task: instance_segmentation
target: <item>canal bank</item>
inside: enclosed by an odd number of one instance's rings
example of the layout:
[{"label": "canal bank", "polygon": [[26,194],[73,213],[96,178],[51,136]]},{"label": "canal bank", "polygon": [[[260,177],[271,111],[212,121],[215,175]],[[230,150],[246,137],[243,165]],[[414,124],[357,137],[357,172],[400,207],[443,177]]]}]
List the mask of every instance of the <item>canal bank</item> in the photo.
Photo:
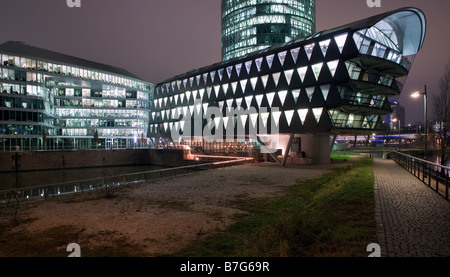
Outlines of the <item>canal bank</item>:
[{"label": "canal bank", "polygon": [[185,151],[177,149],[132,149],[128,150],[90,150],[68,151],[36,151],[14,152],[4,152],[0,153],[0,173],[15,172],[37,171],[67,169],[92,168],[99,167],[128,166],[137,166],[148,165],[165,167],[182,166],[189,165],[195,163],[194,161],[187,159]]}]

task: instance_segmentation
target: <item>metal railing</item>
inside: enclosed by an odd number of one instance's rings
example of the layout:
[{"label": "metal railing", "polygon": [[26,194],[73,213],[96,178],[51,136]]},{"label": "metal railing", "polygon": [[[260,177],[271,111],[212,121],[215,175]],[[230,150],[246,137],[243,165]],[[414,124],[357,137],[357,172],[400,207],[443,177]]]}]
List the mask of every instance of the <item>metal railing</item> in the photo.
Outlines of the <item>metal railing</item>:
[{"label": "metal railing", "polygon": [[443,166],[438,164],[434,163],[412,156],[398,152],[392,152],[388,155],[401,166],[407,170],[416,177],[439,194],[449,200],[450,176],[450,167]]},{"label": "metal railing", "polygon": [[0,191],[0,204],[10,205],[12,202],[17,203],[34,200],[45,200],[50,197],[54,198],[60,196],[98,190],[107,190],[116,187],[126,185],[142,183],[160,179],[181,176],[202,171],[253,162],[253,158],[230,157],[226,160],[203,163],[198,163],[194,165],[161,169],[150,171],[124,174],[120,175],[66,182],[47,185],[34,187],[17,188]]}]

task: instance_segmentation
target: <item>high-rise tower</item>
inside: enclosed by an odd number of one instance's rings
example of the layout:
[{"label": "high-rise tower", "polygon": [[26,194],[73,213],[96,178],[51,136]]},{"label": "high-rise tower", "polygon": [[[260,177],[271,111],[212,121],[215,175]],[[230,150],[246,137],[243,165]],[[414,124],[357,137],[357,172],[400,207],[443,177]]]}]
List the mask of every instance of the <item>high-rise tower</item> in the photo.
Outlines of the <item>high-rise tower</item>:
[{"label": "high-rise tower", "polygon": [[243,56],[249,53],[275,45],[285,43],[295,39],[309,36],[315,32],[315,0],[222,0],[222,60],[226,61],[234,58]]}]

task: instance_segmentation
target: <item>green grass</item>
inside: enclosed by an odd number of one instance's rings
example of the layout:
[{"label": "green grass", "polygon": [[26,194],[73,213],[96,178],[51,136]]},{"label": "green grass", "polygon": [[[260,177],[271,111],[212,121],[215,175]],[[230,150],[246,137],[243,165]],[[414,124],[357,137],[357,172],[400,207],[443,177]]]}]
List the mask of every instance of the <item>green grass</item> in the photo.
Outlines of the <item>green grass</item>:
[{"label": "green grass", "polygon": [[194,244],[173,255],[177,257],[327,257],[335,256],[350,257],[367,256],[366,247],[375,240],[376,226],[374,216],[374,181],[372,159],[363,159],[351,166],[339,169],[318,179],[294,185],[287,191],[286,196],[272,201],[264,200],[243,201],[235,203],[235,206],[248,212],[248,215],[237,218],[237,223],[225,231],[220,232]]}]

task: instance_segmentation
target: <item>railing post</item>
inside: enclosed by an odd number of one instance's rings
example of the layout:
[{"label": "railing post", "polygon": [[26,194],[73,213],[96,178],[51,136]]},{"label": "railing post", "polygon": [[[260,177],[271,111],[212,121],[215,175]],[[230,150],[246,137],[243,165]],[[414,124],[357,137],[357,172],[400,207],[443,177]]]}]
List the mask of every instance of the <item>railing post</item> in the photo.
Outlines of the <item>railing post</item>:
[{"label": "railing post", "polygon": [[438,193],[439,179],[439,172],[437,168],[436,169],[436,190]]},{"label": "railing post", "polygon": [[428,186],[431,186],[431,167],[432,166],[428,165]]},{"label": "railing post", "polygon": [[445,174],[446,173],[445,189],[445,196],[448,200],[449,194],[449,182],[448,184],[449,178],[449,172],[446,170]]},{"label": "railing post", "polygon": [[422,163],[422,182],[424,182],[425,178],[425,163]]}]

